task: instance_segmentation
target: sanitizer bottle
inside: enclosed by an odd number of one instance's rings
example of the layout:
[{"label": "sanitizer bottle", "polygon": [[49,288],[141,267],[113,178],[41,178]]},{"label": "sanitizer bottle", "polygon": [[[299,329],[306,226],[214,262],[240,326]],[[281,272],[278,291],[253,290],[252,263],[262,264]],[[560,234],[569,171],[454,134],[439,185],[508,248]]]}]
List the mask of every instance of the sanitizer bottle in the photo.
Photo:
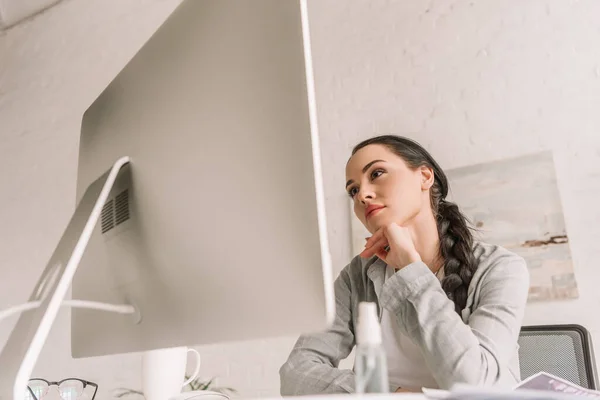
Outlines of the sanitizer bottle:
[{"label": "sanitizer bottle", "polygon": [[358,325],[356,332],[356,339],[357,345],[355,359],[355,379],[356,393],[360,394],[367,393],[385,393],[389,392],[388,376],[386,357],[382,344],[381,328],[378,320],[376,304],[371,302],[362,302],[359,304]]}]

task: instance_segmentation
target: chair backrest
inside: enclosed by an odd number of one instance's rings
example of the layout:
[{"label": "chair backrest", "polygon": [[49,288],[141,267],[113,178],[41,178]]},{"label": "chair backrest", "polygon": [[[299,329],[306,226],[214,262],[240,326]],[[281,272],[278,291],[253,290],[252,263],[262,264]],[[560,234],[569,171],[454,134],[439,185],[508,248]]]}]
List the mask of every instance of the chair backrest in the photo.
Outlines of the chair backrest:
[{"label": "chair backrest", "polygon": [[579,325],[540,325],[536,326],[526,326],[521,329],[519,340],[519,356],[521,380],[542,371],[547,372],[589,389],[596,389],[598,384],[592,341],[589,332],[583,327]]}]

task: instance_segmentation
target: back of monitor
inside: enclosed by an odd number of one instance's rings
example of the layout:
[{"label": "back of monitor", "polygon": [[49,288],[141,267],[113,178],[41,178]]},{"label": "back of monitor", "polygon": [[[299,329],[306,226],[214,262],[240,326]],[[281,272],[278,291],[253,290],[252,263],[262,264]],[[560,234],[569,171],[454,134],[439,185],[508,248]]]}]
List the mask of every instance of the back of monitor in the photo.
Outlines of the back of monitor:
[{"label": "back of monitor", "polygon": [[137,325],[121,315],[85,310],[72,311],[72,352],[79,357],[296,334],[325,329],[332,320],[334,309],[315,114],[305,3],[301,1],[261,0],[189,0],[183,2],[87,110],[82,121],[78,178],[78,197],[119,157],[130,157],[129,169],[116,182],[73,283],[73,298],[135,304],[143,316]]}]

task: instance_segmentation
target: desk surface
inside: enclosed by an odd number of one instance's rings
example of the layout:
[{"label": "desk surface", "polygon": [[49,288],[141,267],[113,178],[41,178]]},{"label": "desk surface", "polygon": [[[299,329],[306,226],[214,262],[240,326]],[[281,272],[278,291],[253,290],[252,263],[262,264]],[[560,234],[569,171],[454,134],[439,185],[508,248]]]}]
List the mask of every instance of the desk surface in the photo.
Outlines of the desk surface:
[{"label": "desk surface", "polygon": [[435,399],[435,397],[427,396],[422,393],[388,393],[384,394],[339,394],[317,395],[294,396],[286,397],[249,398],[245,398],[244,400],[345,400],[343,399],[352,400],[414,400]]}]

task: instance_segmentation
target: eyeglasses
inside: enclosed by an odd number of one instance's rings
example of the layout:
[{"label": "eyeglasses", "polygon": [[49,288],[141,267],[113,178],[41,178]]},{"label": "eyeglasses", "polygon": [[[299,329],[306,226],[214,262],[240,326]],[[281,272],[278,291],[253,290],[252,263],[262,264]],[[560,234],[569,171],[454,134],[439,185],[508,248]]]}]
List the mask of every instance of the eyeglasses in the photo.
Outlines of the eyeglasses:
[{"label": "eyeglasses", "polygon": [[42,400],[48,393],[51,386],[56,386],[62,399],[63,400],[78,400],[84,395],[84,391],[89,387],[90,387],[91,396],[85,396],[90,400],[94,400],[98,387],[95,383],[75,378],[69,378],[56,382],[52,382],[39,378],[37,378],[28,380],[28,389],[25,395],[25,400]]}]

